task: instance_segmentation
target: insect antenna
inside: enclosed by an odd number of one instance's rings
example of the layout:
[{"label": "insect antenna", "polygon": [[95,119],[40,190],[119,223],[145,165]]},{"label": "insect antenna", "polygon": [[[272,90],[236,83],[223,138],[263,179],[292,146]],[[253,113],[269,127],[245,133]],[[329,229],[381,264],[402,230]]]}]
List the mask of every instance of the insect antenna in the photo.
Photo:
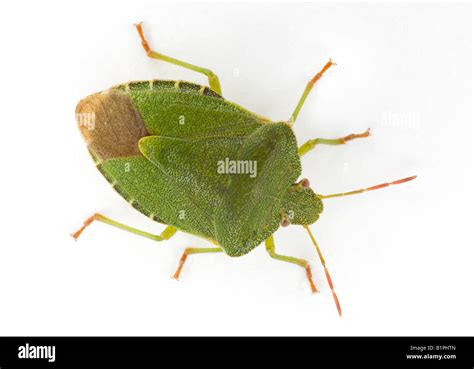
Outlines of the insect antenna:
[{"label": "insect antenna", "polygon": [[307,225],[303,225],[303,226],[307,231],[315,247],[322,265],[324,268],[325,274],[329,285],[332,292],[333,297],[339,316],[342,316],[342,312],[340,304],[337,296],[335,292],[331,277],[326,265],[324,258],[318,245],[312,233]]},{"label": "insect antenna", "polygon": [[404,183],[412,180],[416,178],[418,176],[415,176],[417,175],[413,176],[394,181],[381,184],[366,188],[362,189],[360,189],[348,192],[332,194],[328,195],[319,195],[320,199],[332,198],[358,194],[365,192],[379,189],[393,185],[396,185]]}]

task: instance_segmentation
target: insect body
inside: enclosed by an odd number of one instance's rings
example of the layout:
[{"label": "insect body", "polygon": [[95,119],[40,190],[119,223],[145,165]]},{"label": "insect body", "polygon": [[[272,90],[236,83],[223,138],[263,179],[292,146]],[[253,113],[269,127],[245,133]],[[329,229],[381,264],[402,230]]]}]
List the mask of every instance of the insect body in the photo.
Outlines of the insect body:
[{"label": "insect body", "polygon": [[292,127],[307,96],[315,83],[333,63],[329,61],[325,66],[308,84],[291,118],[287,121],[273,122],[223,98],[219,81],[216,75],[210,71],[155,52],[148,47],[140,23],[137,28],[147,55],[208,75],[210,87],[187,82],[158,80],[129,82],[89,96],[79,102],[76,109],[77,121],[90,153],[98,168],[119,194],[139,211],[154,220],[167,225],[161,235],[155,235],[124,225],[99,214],[93,214],[72,237],[77,238],[94,219],[157,241],[167,240],[178,230],[208,239],[215,247],[186,249],[174,277],[178,278],[188,254],[222,252],[234,257],[246,254],[263,242],[271,257],[304,267],[312,290],[316,292],[309,263],[305,260],[276,253],[272,235],[281,226],[302,225],[309,234],[323,265],[339,314],[341,309],[321,252],[308,226],[316,221],[323,209],[323,198],[354,194],[408,181],[414,177],[351,192],[324,196],[316,193],[310,188],[308,179],[297,180],[301,177],[300,157],[319,144],[339,145],[355,138],[368,137],[369,131],[334,139],[313,139],[298,147]]}]

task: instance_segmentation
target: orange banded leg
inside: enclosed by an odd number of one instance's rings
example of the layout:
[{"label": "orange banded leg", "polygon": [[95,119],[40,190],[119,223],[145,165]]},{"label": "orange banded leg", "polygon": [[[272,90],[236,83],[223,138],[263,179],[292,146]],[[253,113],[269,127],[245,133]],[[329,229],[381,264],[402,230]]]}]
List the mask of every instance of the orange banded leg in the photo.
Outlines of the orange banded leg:
[{"label": "orange banded leg", "polygon": [[189,69],[207,76],[209,81],[210,88],[222,96],[221,88],[218,76],[210,70],[170,57],[154,51],[150,48],[146,39],[144,35],[141,22],[140,24],[135,24],[138,33],[142,43],[143,48],[149,57],[160,60]]},{"label": "orange banded leg", "polygon": [[305,269],[307,278],[309,282],[312,293],[319,292],[316,287],[313,281],[312,276],[311,269],[309,264],[306,260],[284,255],[277,254],[275,251],[275,247],[274,243],[273,236],[271,236],[265,240],[266,249],[270,256],[271,257],[277,260],[283,261],[295,264]]},{"label": "orange banded leg", "polygon": [[220,248],[186,248],[181,258],[180,257],[179,265],[175,273],[172,277],[178,280],[183,267],[185,262],[186,262],[188,255],[194,254],[211,253],[221,252],[224,251]]},{"label": "orange banded leg", "polygon": [[151,233],[143,231],[137,229],[118,222],[104,216],[103,214],[96,213],[84,221],[83,227],[78,229],[75,233],[71,234],[71,235],[76,241],[84,230],[86,228],[95,220],[99,221],[135,234],[151,239],[155,241],[160,241],[167,240],[173,236],[177,231],[176,227],[171,226],[167,226],[160,235],[151,234]]},{"label": "orange banded leg", "polygon": [[298,148],[298,152],[299,156],[302,156],[308,152],[315,148],[315,146],[319,144],[330,145],[342,145],[351,140],[359,138],[367,138],[370,134],[370,129],[368,129],[364,132],[359,134],[350,134],[340,138],[334,139],[327,139],[321,138],[311,139],[306,142]]},{"label": "orange banded leg", "polygon": [[337,64],[333,63],[331,59],[330,59],[320,71],[308,82],[306,87],[294,111],[289,120],[289,123],[292,124],[296,121],[298,115],[307,97],[313,88],[316,83],[322,76],[332,65],[336,65]]}]

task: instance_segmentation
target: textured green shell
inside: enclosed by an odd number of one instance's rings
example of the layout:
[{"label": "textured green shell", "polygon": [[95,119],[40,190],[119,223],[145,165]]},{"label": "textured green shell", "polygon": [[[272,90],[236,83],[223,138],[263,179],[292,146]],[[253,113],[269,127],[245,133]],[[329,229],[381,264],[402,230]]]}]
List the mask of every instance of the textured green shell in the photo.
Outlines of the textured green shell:
[{"label": "textured green shell", "polygon": [[257,162],[257,175],[255,179],[245,174],[239,174],[233,175],[220,204],[216,209],[215,220],[217,241],[225,247],[227,254],[237,256],[247,253],[276,231],[280,225],[282,206],[282,200],[292,184],[296,181],[301,172],[301,167],[296,140],[292,131],[285,123],[270,123],[260,128],[247,137],[237,155],[238,160],[248,160]]},{"label": "textured green shell", "polygon": [[[78,104],[76,114],[95,114],[95,126],[93,131],[81,126],[81,131],[88,144],[89,150],[99,169],[117,191],[138,210],[156,221],[174,226],[180,230],[209,239],[219,244],[229,256],[240,256],[252,250],[279,227],[282,211],[293,211],[293,224],[312,224],[322,210],[322,203],[312,190],[294,191],[290,188],[300,175],[301,169],[295,136],[287,123],[275,123],[226,100],[207,87],[186,82],[153,80],[133,82],[116,86],[107,91],[89,96]],[[247,174],[218,174],[216,168],[217,162],[225,158],[257,161],[257,175],[254,179]]]}]

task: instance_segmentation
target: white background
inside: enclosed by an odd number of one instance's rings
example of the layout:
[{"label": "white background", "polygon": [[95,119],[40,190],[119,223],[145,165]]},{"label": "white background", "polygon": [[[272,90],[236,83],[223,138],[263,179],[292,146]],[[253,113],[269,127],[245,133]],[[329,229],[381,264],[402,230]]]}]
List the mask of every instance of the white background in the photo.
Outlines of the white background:
[{"label": "white background", "polygon": [[[472,13],[470,4],[390,3],[161,3],[149,1],[2,2],[0,14],[2,119],[1,130],[0,335],[474,335],[472,196],[473,183],[472,90]],[[99,212],[130,225],[156,233],[165,228],[135,211],[111,189],[89,158],[74,119],[74,107],[81,97],[128,80],[159,78],[207,82],[204,76],[146,58],[132,24],[144,20],[146,33],[154,49],[213,70],[219,75],[226,98],[276,120],[288,119],[307,81],[331,57],[339,64],[323,77],[308,99],[294,128],[299,142],[316,137],[332,138],[371,127],[373,136],[338,147],[320,147],[302,159],[303,171],[316,191],[324,194],[355,189],[417,174],[416,181],[358,196],[327,200],[324,214],[312,228],[326,258],[343,308],[342,320],[338,317],[314,249],[301,226],[278,230],[275,237],[278,252],[309,259],[321,294],[311,295],[303,269],[268,258],[263,246],[236,260],[220,254],[189,257],[179,282],[170,278],[185,247],[208,245],[205,241],[180,233],[168,242],[158,243],[97,223],[88,228],[77,243],[68,236],[92,213]]]}]

